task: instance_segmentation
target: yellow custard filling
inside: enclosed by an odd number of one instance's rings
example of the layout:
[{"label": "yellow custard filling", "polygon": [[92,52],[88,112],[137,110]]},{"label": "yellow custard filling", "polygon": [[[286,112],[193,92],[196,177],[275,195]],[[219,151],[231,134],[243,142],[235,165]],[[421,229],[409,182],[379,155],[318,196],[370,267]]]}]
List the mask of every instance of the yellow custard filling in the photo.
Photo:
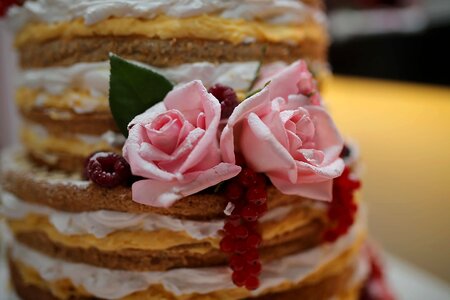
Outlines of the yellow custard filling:
[{"label": "yellow custard filling", "polygon": [[49,134],[42,136],[31,128],[27,127],[23,127],[21,130],[21,138],[22,142],[28,150],[34,153],[52,154],[53,153],[62,153],[80,157],[86,157],[96,151],[119,151],[114,147],[113,147],[105,140],[98,136],[98,140],[94,143],[90,142],[86,142],[75,136],[66,135],[68,136],[57,136]]},{"label": "yellow custard filling", "polygon": [[31,42],[42,42],[59,38],[69,39],[76,37],[109,36],[131,36],[135,35],[162,39],[185,38],[191,38],[226,41],[236,44],[252,40],[277,43],[300,43],[308,38],[320,42],[326,42],[327,37],[325,28],[320,24],[309,22],[299,25],[281,25],[269,24],[259,21],[250,21],[239,19],[228,19],[212,15],[204,15],[186,18],[177,18],[162,15],[150,20],[130,18],[111,18],[92,25],[87,25],[80,19],[68,22],[49,24],[37,23],[26,26],[18,35],[15,43],[19,47]]},{"label": "yellow custard filling", "polygon": [[[365,232],[361,232],[358,238],[352,245],[336,258],[328,262],[324,262],[322,265],[318,265],[316,269],[299,283],[286,282],[274,287],[265,290],[264,293],[273,293],[320,282],[330,276],[337,275],[353,263],[360,250],[362,244],[365,238]],[[176,299],[185,300],[210,300],[217,299],[228,300],[245,298],[249,296],[249,292],[242,288],[238,288],[227,290],[220,290],[204,295],[195,294],[175,296],[166,290],[160,285],[151,285],[147,290],[136,292],[120,299],[125,300],[172,300]],[[50,282],[43,280],[35,269],[15,259],[14,263],[18,270],[24,282],[34,285],[46,290],[52,291],[52,293],[62,299],[68,299],[72,296],[91,296],[82,286],[74,286],[70,280],[66,279],[62,279]],[[341,292],[340,299],[353,299],[354,294],[348,290],[345,294]],[[345,287],[342,287],[343,292]]]},{"label": "yellow custard filling", "polygon": [[22,87],[16,91],[16,102],[19,108],[25,111],[33,110],[34,108],[47,109],[65,110],[77,113],[108,112],[110,111],[107,97],[102,96],[94,97],[89,91],[74,89],[65,90],[62,94],[55,95],[38,90]]},{"label": "yellow custard filling", "polygon": [[31,232],[37,229],[42,232],[45,232],[50,239],[66,246],[88,248],[92,247],[106,251],[119,251],[125,249],[158,250],[162,250],[181,245],[193,244],[193,248],[188,251],[199,253],[206,253],[211,247],[205,246],[202,242],[213,244],[217,244],[215,239],[206,239],[202,241],[195,240],[183,232],[175,232],[163,229],[152,231],[117,231],[110,234],[104,238],[96,238],[95,236],[87,234],[77,235],[65,235],[58,232],[54,226],[50,224],[46,216],[36,215],[30,215],[20,220],[9,220],[8,223],[13,233],[27,232]]},{"label": "yellow custard filling", "polygon": [[[121,230],[115,231],[103,238],[98,238],[93,235],[88,234],[74,235],[66,235],[59,232],[49,221],[47,216],[36,214],[28,214],[25,218],[18,220],[7,220],[12,231],[17,234],[23,232],[32,232],[38,230],[45,233],[51,240],[70,247],[81,247],[85,248],[94,247],[106,251],[115,251],[123,249],[162,250],[182,245],[192,245],[190,252],[205,253],[213,248],[219,248],[219,238],[210,238],[202,240],[198,240],[190,236],[185,232],[178,232],[161,229],[153,231],[145,231],[139,230],[135,231]],[[311,220],[317,216],[317,213],[302,208],[300,209],[294,209],[281,220],[268,221],[261,224],[261,228],[263,240],[268,241],[276,237],[300,228],[309,224]]]}]

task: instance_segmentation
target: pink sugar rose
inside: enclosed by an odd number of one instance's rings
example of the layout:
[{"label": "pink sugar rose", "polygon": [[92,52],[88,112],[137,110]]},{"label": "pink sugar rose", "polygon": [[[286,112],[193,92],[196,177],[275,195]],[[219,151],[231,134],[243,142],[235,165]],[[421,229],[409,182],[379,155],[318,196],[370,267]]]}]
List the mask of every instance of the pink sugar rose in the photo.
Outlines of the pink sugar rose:
[{"label": "pink sugar rose", "polygon": [[134,183],[132,187],[133,200],[139,203],[157,207],[168,207],[181,198],[198,192],[235,176],[241,171],[240,167],[230,163],[224,163],[221,158],[218,140],[218,128],[221,112],[219,101],[207,91],[200,81],[193,81],[171,91],[164,100],[151,108],[131,121],[129,125],[129,136],[123,148],[124,157],[130,165],[133,174],[146,178]]},{"label": "pink sugar rose", "polygon": [[259,92],[246,100],[236,107],[222,133],[220,145],[224,162],[235,163],[235,151],[241,152],[251,168],[258,172],[266,173],[272,182],[282,193],[301,196],[318,200],[331,201],[333,178],[339,177],[344,168],[343,160],[338,157],[343,147],[343,141],[331,118],[324,108],[302,94],[304,78],[308,79],[306,65],[300,61],[291,65],[271,78],[270,83]]}]

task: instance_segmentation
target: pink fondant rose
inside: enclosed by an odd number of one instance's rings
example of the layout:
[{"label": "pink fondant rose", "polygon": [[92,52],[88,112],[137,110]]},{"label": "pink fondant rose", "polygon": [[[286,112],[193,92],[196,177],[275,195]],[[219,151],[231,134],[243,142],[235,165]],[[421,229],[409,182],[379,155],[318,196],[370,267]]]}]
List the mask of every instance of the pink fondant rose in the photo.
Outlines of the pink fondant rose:
[{"label": "pink fondant rose", "polygon": [[132,187],[133,200],[140,203],[158,207],[168,207],[181,198],[198,192],[237,175],[241,168],[233,164],[222,162],[218,141],[218,128],[221,112],[219,101],[207,91],[200,81],[193,81],[170,92],[165,99],[131,121],[129,125],[129,136],[123,149],[125,159],[129,162],[133,174],[147,179],[135,182]]},{"label": "pink fondant rose", "polygon": [[321,200],[329,201],[332,197],[332,180],[340,175],[345,167],[339,156],[343,146],[343,141],[332,120],[324,108],[311,99],[301,93],[306,89],[303,85],[308,77],[306,65],[302,62],[296,62],[271,78],[270,83],[259,92],[243,102],[235,109],[222,133],[220,145],[224,160],[230,163],[235,163],[235,151],[241,152],[251,168],[258,172],[264,172],[281,192]]}]

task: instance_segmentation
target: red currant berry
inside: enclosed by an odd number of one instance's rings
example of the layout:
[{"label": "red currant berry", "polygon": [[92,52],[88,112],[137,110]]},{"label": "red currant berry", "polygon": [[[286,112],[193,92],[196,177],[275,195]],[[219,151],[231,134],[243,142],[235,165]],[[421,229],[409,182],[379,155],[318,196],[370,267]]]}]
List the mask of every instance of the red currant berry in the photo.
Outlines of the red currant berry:
[{"label": "red currant berry", "polygon": [[236,92],[230,87],[219,84],[216,84],[209,89],[209,92],[216,97],[219,101],[221,105],[221,119],[225,119],[229,117],[232,113],[234,109],[238,104],[238,98]]},{"label": "red currant berry", "polygon": [[258,216],[259,217],[263,216],[267,211],[268,209],[267,203],[263,203],[263,204],[257,206],[256,208]]},{"label": "red currant berry", "polygon": [[259,287],[260,283],[258,278],[255,276],[248,276],[248,277],[245,282],[245,287],[249,290],[255,290]]},{"label": "red currant berry", "polygon": [[234,233],[235,237],[241,239],[246,239],[248,236],[249,232],[247,228],[245,226],[241,225],[235,228]]},{"label": "red currant berry", "polygon": [[261,244],[262,240],[261,236],[257,234],[253,233],[254,234],[250,234],[247,239],[246,242],[248,248],[251,249],[259,248]]},{"label": "red currant berry", "polygon": [[226,198],[233,202],[234,202],[238,201],[241,197],[243,193],[243,189],[241,185],[236,181],[230,181],[226,188],[225,193]]},{"label": "red currant berry", "polygon": [[246,168],[245,168],[239,173],[238,178],[242,185],[248,187],[256,183],[257,179],[257,175],[253,170]]},{"label": "red currant berry", "polygon": [[234,239],[230,236],[226,235],[228,236],[223,237],[220,243],[220,250],[226,253],[230,253],[234,251],[236,247],[235,248],[235,243]]},{"label": "red currant berry", "polygon": [[244,220],[248,222],[252,222],[257,220],[259,215],[256,206],[252,205],[247,205],[242,209],[241,216]]},{"label": "red currant berry", "polygon": [[246,282],[247,278],[247,274],[245,272],[239,271],[235,271],[237,272],[233,272],[232,276],[232,280],[235,285],[239,287],[243,287]]},{"label": "red currant berry", "polygon": [[229,223],[236,227],[236,226],[240,225],[241,221],[241,219],[240,214],[236,213],[235,214],[236,209],[237,208],[235,208],[230,216],[228,216],[226,223]]},{"label": "red currant berry", "polygon": [[264,204],[267,200],[267,194],[266,190],[264,186],[257,186],[255,187],[250,187],[247,192],[246,195],[246,199],[250,202],[255,204],[258,205]]},{"label": "red currant berry", "polygon": [[252,263],[258,260],[259,258],[259,252],[257,250],[253,249],[252,249],[250,250],[249,250],[244,254],[245,258],[248,263]]},{"label": "red currant berry", "polygon": [[236,227],[233,223],[229,222],[226,222],[224,226],[224,232],[229,235],[232,236],[234,236],[234,234]]},{"label": "red currant berry", "polygon": [[246,269],[250,274],[254,275],[258,275],[260,274],[262,270],[262,266],[260,262],[258,261],[256,261],[252,263],[247,265]]},{"label": "red currant berry", "polygon": [[232,255],[229,261],[230,268],[234,271],[242,271],[246,265],[246,262],[243,256],[239,255]]},{"label": "red currant berry", "polygon": [[131,176],[131,172],[130,167],[126,160],[121,156],[117,154],[108,152],[97,152],[90,157],[87,166],[87,175],[90,180],[99,185],[103,187],[112,188],[125,183],[129,180]]},{"label": "red currant berry", "polygon": [[247,249],[247,246],[245,241],[243,240],[239,240],[235,242],[235,245],[234,252],[238,254],[242,254],[246,253]]}]

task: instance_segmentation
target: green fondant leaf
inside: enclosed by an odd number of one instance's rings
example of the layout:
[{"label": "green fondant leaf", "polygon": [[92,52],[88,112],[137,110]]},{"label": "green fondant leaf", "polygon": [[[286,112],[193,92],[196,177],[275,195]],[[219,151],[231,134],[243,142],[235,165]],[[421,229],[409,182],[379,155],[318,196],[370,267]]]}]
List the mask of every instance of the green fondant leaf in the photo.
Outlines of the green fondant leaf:
[{"label": "green fondant leaf", "polygon": [[111,72],[110,79],[109,102],[110,108],[115,121],[121,132],[126,136],[128,136],[127,126],[132,119],[157,103],[163,100],[168,93],[173,89],[173,84],[163,76],[151,70],[129,62],[111,53],[110,58],[110,66]]}]

